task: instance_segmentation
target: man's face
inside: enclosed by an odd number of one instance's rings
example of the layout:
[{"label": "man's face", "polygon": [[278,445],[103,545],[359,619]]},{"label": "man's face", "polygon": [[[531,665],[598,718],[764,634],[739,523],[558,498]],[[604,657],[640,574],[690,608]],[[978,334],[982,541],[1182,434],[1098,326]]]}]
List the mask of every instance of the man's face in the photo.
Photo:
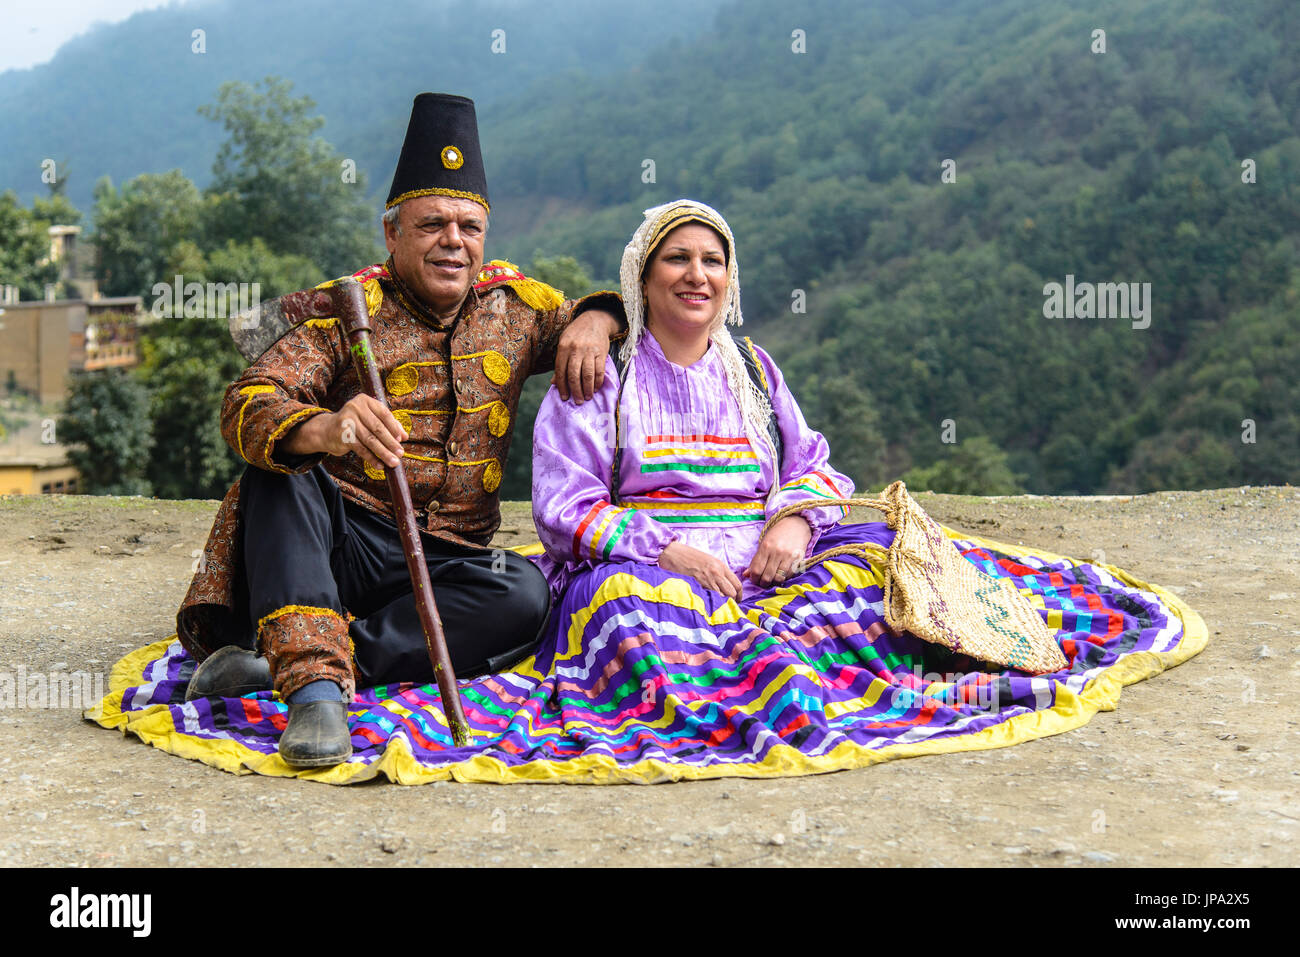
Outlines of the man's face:
[{"label": "man's face", "polygon": [[472,200],[435,195],[428,195],[408,200],[401,204],[398,219],[399,230],[386,221],[384,225],[386,247],[392,256],[397,275],[422,302],[440,316],[454,316],[480,271],[483,261],[487,214],[483,206]]}]

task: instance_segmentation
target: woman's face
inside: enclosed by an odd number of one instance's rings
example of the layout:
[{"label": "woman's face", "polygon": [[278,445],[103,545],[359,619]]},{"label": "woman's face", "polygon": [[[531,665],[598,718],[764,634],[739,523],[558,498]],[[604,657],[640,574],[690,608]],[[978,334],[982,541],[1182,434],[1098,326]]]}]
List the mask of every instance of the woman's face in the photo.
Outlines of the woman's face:
[{"label": "woman's face", "polygon": [[712,228],[698,223],[688,223],[671,231],[656,250],[643,280],[643,291],[648,323],[664,324],[684,333],[710,327],[723,306],[728,274],[724,242]]}]

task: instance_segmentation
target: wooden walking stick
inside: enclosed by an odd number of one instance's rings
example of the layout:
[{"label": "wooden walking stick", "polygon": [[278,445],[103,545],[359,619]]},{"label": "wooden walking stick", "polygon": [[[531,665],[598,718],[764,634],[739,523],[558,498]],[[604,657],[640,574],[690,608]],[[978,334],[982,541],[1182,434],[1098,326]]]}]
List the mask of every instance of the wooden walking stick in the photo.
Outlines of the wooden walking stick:
[{"label": "wooden walking stick", "polygon": [[[413,588],[416,604],[434,674],[440,689],[444,712],[455,745],[462,746],[469,742],[469,732],[429,578],[409,486],[400,458],[398,465],[384,468]],[[348,340],[362,390],[388,408],[385,393],[376,362],[370,347],[370,324],[362,283],[348,276],[330,288],[331,296]]]}]

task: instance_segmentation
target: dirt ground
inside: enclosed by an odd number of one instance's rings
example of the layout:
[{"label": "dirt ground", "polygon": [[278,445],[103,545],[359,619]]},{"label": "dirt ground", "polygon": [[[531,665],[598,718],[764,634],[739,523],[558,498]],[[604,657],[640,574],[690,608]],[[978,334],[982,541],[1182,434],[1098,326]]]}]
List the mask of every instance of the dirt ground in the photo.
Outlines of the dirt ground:
[{"label": "dirt ground", "polygon": [[[705,781],[647,786],[503,786],[438,783],[415,787],[376,783],[345,787],[224,772],[169,755],[83,720],[75,708],[4,708],[0,776],[0,862],[9,865],[570,865],[801,865],[1296,866],[1300,803],[1300,705],[1286,683],[1300,679],[1300,490],[1289,486],[1107,498],[917,496],[938,521],[973,534],[1120,565],[1141,579],[1168,586],[1204,616],[1211,634],[1207,650],[1178,668],[1124,690],[1119,707],[1075,731],[1003,749],[901,760],[870,768],[793,779]],[[107,674],[122,653],[173,633],[175,613],[217,503],[53,496],[0,498],[0,672]],[[499,544],[534,540],[525,503],[507,505]]]}]

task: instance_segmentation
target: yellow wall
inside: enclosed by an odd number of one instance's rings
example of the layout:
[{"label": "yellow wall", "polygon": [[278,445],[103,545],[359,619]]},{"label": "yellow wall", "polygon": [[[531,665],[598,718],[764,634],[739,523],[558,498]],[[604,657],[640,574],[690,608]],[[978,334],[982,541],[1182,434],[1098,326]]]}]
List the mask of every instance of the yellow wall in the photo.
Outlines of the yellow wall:
[{"label": "yellow wall", "polygon": [[[29,465],[12,465],[0,464],[0,494],[40,494],[45,486],[51,486],[50,490],[65,493],[81,492],[79,475],[75,469],[69,466],[40,467]],[[64,484],[62,489],[55,488],[60,481]]]}]

